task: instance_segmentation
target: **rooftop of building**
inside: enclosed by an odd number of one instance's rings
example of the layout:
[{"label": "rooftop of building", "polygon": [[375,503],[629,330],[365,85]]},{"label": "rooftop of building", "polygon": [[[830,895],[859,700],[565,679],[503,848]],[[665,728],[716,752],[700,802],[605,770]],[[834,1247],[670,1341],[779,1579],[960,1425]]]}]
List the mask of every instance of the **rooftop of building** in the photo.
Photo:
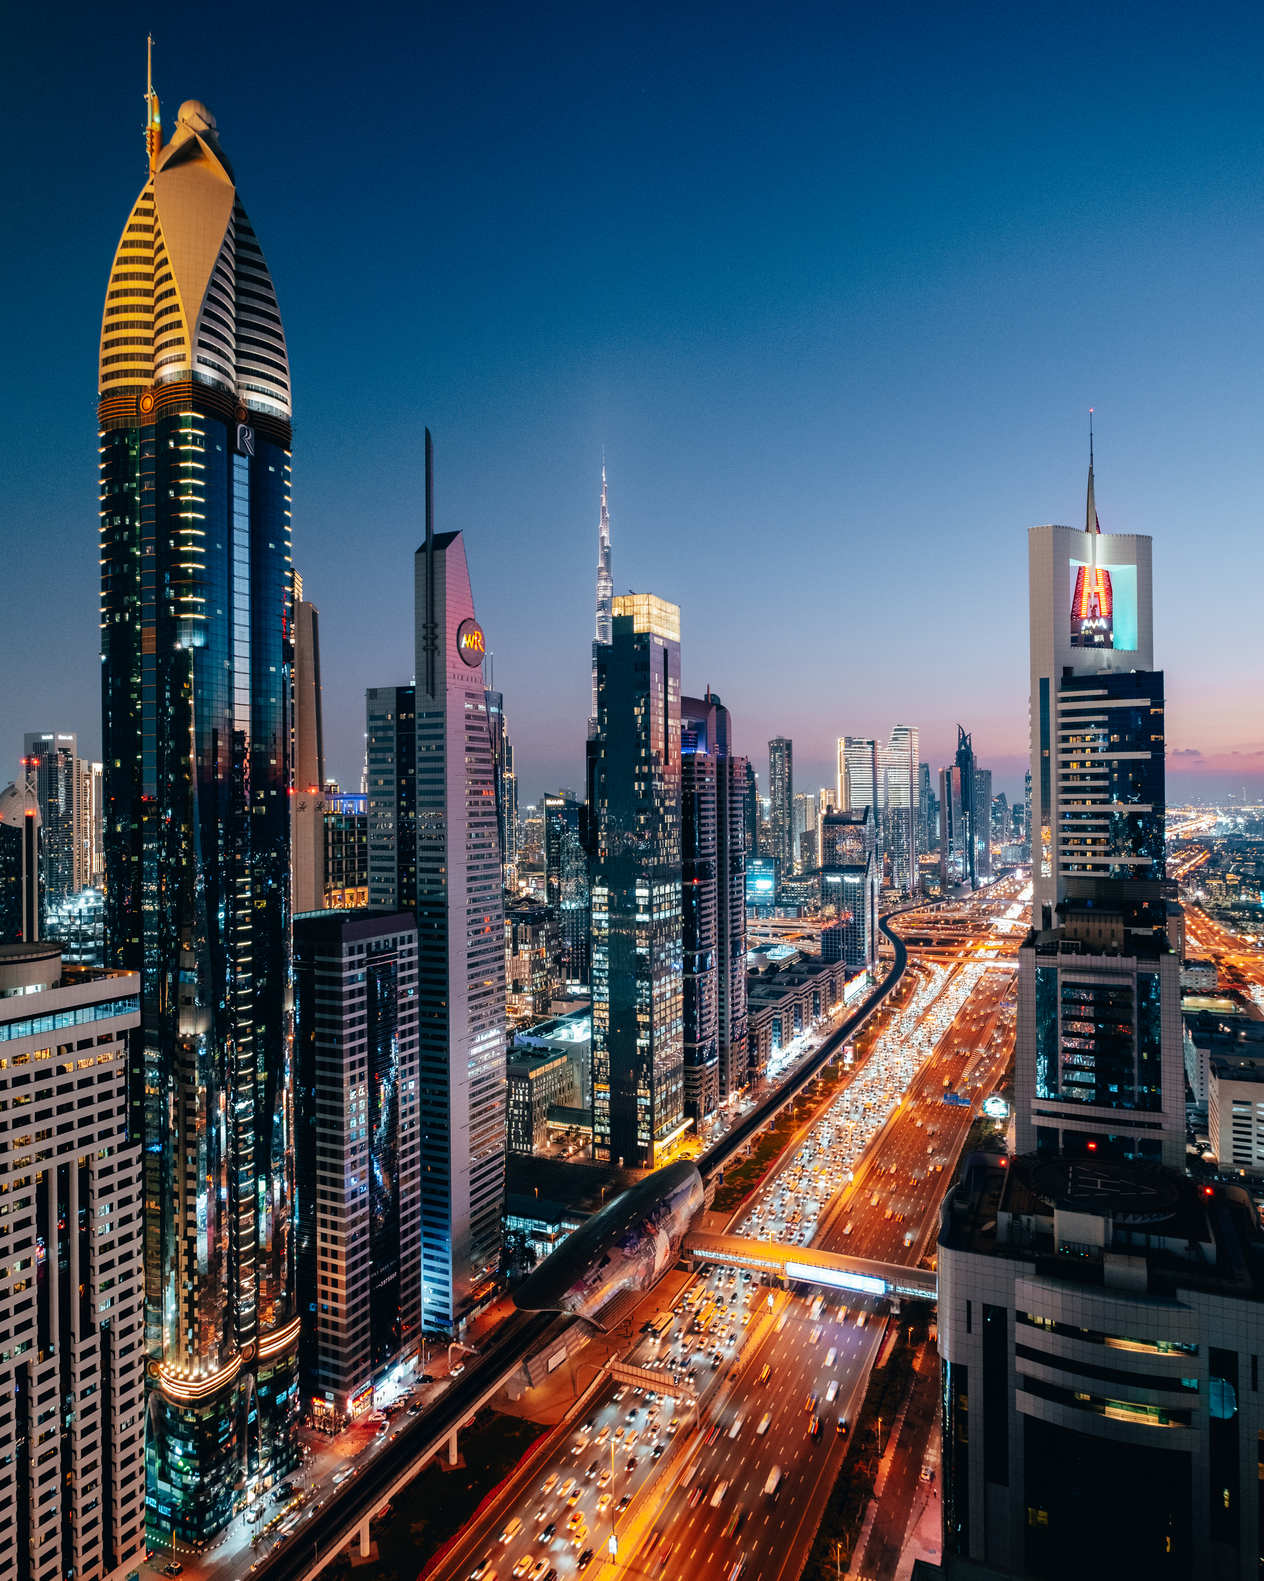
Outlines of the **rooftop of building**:
[{"label": "rooftop of building", "polygon": [[89,986],[98,982],[105,984],[130,978],[138,982],[138,975],[116,969],[70,963],[63,958],[62,946],[57,940],[0,944],[0,1002],[4,1003],[0,1015],[6,1022],[34,1011],[36,1007],[35,995],[59,989]]},{"label": "rooftop of building", "polygon": [[570,1065],[568,1053],[562,1049],[536,1051],[524,1050],[510,1053],[506,1066],[507,1076],[523,1076],[529,1079],[548,1069],[561,1065]]},{"label": "rooftop of building", "polygon": [[384,908],[354,908],[323,909],[299,913],[293,919],[296,933],[312,940],[352,942],[377,937],[385,933],[409,931],[416,928],[416,918],[412,912],[399,912]]},{"label": "rooftop of building", "polygon": [[1264,1300],[1264,1239],[1248,1193],[1235,1186],[1206,1186],[1160,1164],[1134,1160],[1075,1158],[1059,1155],[1027,1155],[1011,1158],[998,1153],[975,1153],[967,1159],[963,1174],[943,1204],[939,1245],[946,1250],[1002,1257],[1031,1265],[1036,1276],[1079,1285],[1118,1288],[1133,1294],[1170,1297],[1181,1287]]},{"label": "rooftop of building", "polygon": [[591,1011],[587,1002],[581,1002],[576,1008],[515,1029],[514,1038],[516,1047],[529,1047],[532,1040],[566,1043],[580,1043],[591,1039]]}]

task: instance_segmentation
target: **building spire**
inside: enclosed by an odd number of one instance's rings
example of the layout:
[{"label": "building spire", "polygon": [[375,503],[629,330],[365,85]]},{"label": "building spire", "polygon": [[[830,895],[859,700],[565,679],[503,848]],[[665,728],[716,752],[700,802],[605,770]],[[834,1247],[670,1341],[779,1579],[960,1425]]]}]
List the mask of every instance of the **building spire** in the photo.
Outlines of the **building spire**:
[{"label": "building spire", "polygon": [[1090,458],[1088,476],[1086,514],[1086,533],[1100,535],[1100,525],[1095,505],[1094,482],[1093,416],[1094,408],[1089,408]]},{"label": "building spire", "polygon": [[147,38],[147,105],[145,134],[149,169],[151,177],[156,169],[158,156],[162,146],[161,118],[158,97],[154,89],[152,71],[152,53],[153,41],[151,33]]},{"label": "building spire", "polygon": [[611,546],[607,480],[603,446],[599,526],[599,553],[596,580],[595,623],[595,641],[608,644],[612,639],[612,603],[613,589],[611,569]]}]

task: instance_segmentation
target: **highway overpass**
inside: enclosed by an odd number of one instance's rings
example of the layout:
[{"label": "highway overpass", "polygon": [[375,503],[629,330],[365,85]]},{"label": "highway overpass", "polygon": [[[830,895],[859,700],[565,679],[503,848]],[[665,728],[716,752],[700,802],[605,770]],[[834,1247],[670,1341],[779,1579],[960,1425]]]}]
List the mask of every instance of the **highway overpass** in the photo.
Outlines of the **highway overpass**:
[{"label": "highway overpass", "polygon": [[937,1276],[928,1270],[821,1251],[808,1246],[757,1241],[746,1237],[700,1233],[687,1233],[682,1250],[684,1255],[697,1261],[779,1275],[787,1280],[888,1301],[896,1299],[934,1302],[937,1297]]}]

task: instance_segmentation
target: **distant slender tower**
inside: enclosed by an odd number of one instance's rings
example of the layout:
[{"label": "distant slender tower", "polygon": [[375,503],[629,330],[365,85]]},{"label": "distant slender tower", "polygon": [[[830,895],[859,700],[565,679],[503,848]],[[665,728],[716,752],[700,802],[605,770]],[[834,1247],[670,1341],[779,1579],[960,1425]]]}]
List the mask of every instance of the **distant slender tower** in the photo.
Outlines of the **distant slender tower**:
[{"label": "distant slender tower", "polygon": [[119,240],[105,298],[99,357],[100,556],[107,965],[141,973],[142,1019],[131,1084],[132,1113],[143,1139],[149,1506],[155,1536],[200,1547],[230,1521],[237,1506],[293,1464],[299,1322],[295,1295],[290,826],[293,579],[290,542],[290,382],[285,337],[270,275],[206,105],[186,100],[166,145],[151,84],[146,129],[149,171]]},{"label": "distant slender tower", "polygon": [[[608,645],[612,639],[612,610],[613,588],[611,569],[611,547],[606,470],[603,456],[599,526],[599,553],[596,580],[595,621],[595,639],[597,643]],[[592,710],[589,723],[589,736],[595,735],[598,712],[597,687],[597,667],[594,662],[592,681]]]}]

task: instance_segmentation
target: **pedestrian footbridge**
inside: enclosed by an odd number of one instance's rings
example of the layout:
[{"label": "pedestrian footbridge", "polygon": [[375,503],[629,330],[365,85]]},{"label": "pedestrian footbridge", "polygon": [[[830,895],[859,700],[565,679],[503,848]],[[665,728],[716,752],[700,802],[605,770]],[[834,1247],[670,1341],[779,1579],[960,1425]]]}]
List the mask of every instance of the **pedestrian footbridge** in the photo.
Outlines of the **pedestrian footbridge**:
[{"label": "pedestrian footbridge", "polygon": [[913,1300],[934,1302],[937,1298],[937,1277],[933,1271],[827,1252],[810,1247],[758,1241],[746,1237],[702,1233],[686,1233],[681,1253],[696,1260],[761,1273],[774,1273],[788,1280],[885,1300]]}]

